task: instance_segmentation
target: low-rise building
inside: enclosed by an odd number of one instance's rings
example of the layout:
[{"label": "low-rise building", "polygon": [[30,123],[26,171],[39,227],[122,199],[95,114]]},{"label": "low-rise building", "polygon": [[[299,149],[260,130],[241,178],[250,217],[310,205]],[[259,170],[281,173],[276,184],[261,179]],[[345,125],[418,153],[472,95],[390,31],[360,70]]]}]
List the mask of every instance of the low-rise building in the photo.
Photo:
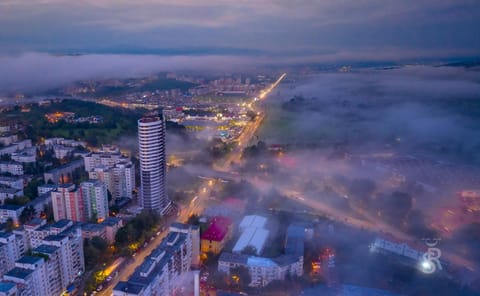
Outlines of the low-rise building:
[{"label": "low-rise building", "polygon": [[18,141],[18,136],[15,134],[2,134],[4,135],[0,135],[0,144],[2,144],[4,146],[8,146],[12,144],[17,141]]},{"label": "low-rise building", "polygon": [[16,197],[17,196],[23,196],[24,194],[23,190],[22,189],[18,189],[5,187],[0,187],[0,203],[4,204],[5,199],[9,198],[12,199]]},{"label": "low-rise building", "polygon": [[[288,276],[303,276],[304,252],[304,241],[307,237],[306,235],[312,228],[308,225],[293,223],[287,229],[286,237],[285,254],[279,256],[274,258],[261,257],[238,253],[223,252],[220,257],[218,264],[218,270],[230,275],[231,269],[241,266],[247,268],[251,277],[250,286],[263,286],[267,285],[274,280],[283,280]],[[266,225],[266,219],[258,219],[254,217],[249,217],[243,225],[246,233],[250,229],[263,229],[251,226],[262,226]],[[253,222],[256,220],[261,223]]]},{"label": "low-rise building", "polygon": [[116,234],[118,231],[123,225],[123,220],[119,218],[113,217],[108,217],[101,223],[105,228],[105,238],[109,244],[111,244],[115,242],[115,238]]},{"label": "low-rise building", "polygon": [[29,147],[22,149],[15,152],[11,154],[11,159],[14,161],[22,163],[32,163],[36,162],[36,160],[37,152],[36,147]]},{"label": "low-rise building", "polygon": [[274,258],[269,258],[252,256],[241,254],[236,254],[223,252],[220,257],[218,263],[218,270],[227,274],[229,274],[233,268],[241,266],[247,268],[251,277],[250,286],[265,286],[274,280],[284,280],[288,275],[293,276],[299,276],[303,275],[303,261],[298,256],[287,254]]},{"label": "low-rise building", "polygon": [[68,183],[72,181],[72,173],[77,169],[82,168],[84,164],[82,160],[77,160],[66,164],[58,168],[49,171],[44,173],[44,182],[47,183],[51,181],[55,184],[59,184]]},{"label": "low-rise building", "polygon": [[74,147],[69,147],[62,145],[54,145],[53,148],[55,158],[60,159],[66,158],[72,156],[75,149]]},{"label": "low-rise building", "polygon": [[23,185],[23,178],[4,176],[0,176],[0,185],[3,185],[12,188],[20,190],[22,190],[24,186]]},{"label": "low-rise building", "polygon": [[261,216],[255,215],[248,215],[243,218],[239,225],[239,230],[241,234],[234,247],[233,248],[232,253],[241,253],[245,248],[249,246],[254,248],[256,255],[260,255],[262,252],[267,241],[269,235],[269,231],[264,228],[267,222],[267,218]]},{"label": "low-rise building", "polygon": [[228,217],[217,216],[212,218],[209,225],[207,229],[201,236],[201,251],[204,253],[211,252],[217,254],[221,251],[226,243],[231,237],[233,233],[233,226],[232,222]]},{"label": "low-rise building", "polygon": [[100,237],[106,240],[106,229],[105,225],[101,224],[87,223],[86,223],[81,226],[82,231],[82,237],[85,239],[91,239],[96,236]]},{"label": "low-rise building", "polygon": [[40,185],[37,187],[37,191],[38,195],[42,195],[48,193],[57,189],[58,185],[54,184],[42,184],[44,185]]},{"label": "low-rise building", "polygon": [[12,161],[0,161],[0,173],[8,173],[10,174],[19,176],[24,174],[23,166],[21,163]]},{"label": "low-rise building", "polygon": [[0,223],[4,223],[11,219],[15,225],[19,225],[19,219],[21,214],[24,209],[24,206],[16,205],[1,205],[0,208]]}]

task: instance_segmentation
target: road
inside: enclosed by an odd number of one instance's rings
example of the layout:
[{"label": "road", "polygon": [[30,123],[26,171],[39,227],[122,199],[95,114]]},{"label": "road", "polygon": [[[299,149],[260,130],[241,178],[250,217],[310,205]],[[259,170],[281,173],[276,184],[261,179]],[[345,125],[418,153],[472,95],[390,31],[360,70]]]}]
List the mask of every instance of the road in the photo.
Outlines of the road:
[{"label": "road", "polygon": [[226,158],[218,163],[213,165],[213,168],[218,171],[229,172],[232,164],[240,162],[244,148],[250,144],[250,141],[253,137],[263,121],[265,117],[264,113],[260,112],[259,110],[255,109],[256,102],[260,101],[265,100],[270,93],[277,87],[286,76],[288,74],[283,73],[276,81],[265,90],[257,97],[253,99],[249,105],[250,107],[257,115],[254,120],[249,122],[244,128],[241,134],[237,139],[237,144],[234,148],[232,152],[228,154]]},{"label": "road", "polygon": [[[113,294],[113,289],[119,281],[126,281],[132,275],[135,270],[153,250],[159,246],[162,240],[168,233],[168,228],[152,240],[145,248],[138,252],[131,263],[126,264],[124,268],[120,270],[118,276],[111,280],[108,286],[96,295],[103,296],[109,296]],[[263,114],[259,114],[254,120],[249,122],[245,127],[238,139],[238,144],[226,157],[215,162],[211,167],[219,168],[223,171],[229,172],[232,163],[239,162],[244,148],[246,147],[263,120]],[[219,186],[219,182],[211,179],[206,179],[200,186],[197,195],[193,197],[188,206],[180,210],[180,214],[177,221],[187,221],[189,216],[194,213],[198,214],[202,213],[207,204],[212,190]],[[275,82],[262,92],[258,99],[252,99],[252,104],[259,100],[265,99],[285,77],[287,73],[283,73]]]}]

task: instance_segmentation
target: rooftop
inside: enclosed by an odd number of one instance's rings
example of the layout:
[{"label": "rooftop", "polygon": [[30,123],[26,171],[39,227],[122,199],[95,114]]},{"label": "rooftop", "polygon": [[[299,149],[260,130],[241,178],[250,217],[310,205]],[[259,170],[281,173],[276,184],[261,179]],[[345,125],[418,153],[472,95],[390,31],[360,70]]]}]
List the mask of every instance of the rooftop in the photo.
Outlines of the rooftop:
[{"label": "rooftop", "polygon": [[267,221],[267,218],[257,215],[246,215],[242,220],[239,225],[239,228],[242,229],[249,227],[253,227],[262,228],[266,225]]},{"label": "rooftop", "polygon": [[2,205],[1,204],[0,209],[7,210],[11,210],[16,211],[22,209],[23,209],[24,206],[17,205],[5,204],[7,205]]},{"label": "rooftop", "polygon": [[127,292],[130,294],[140,294],[143,290],[143,285],[133,283],[129,282],[122,281],[118,283],[114,288],[115,291]]},{"label": "rooftop", "polygon": [[52,254],[56,252],[59,248],[59,247],[48,245],[41,245],[31,251],[34,253],[47,254]]},{"label": "rooftop", "polygon": [[34,256],[23,256],[23,257],[16,261],[17,262],[23,264],[34,264],[38,262],[44,260],[40,257]]},{"label": "rooftop", "polygon": [[15,289],[16,285],[14,283],[4,282],[0,282],[0,292],[5,293],[7,293]]},{"label": "rooftop", "polygon": [[115,217],[109,217],[105,219],[101,224],[103,224],[109,226],[114,226],[121,222],[122,220],[121,218]]},{"label": "rooftop", "polygon": [[158,116],[150,116],[148,117],[144,117],[139,120],[139,123],[151,123],[156,122],[161,120],[162,119]]},{"label": "rooftop", "polygon": [[74,223],[71,220],[63,219],[60,220],[51,225],[52,228],[62,229],[68,226],[72,223]]},{"label": "rooftop", "polygon": [[94,232],[97,231],[103,231],[105,229],[105,225],[101,224],[87,223],[81,226],[83,232],[84,231]]},{"label": "rooftop", "polygon": [[250,246],[254,247],[256,250],[256,254],[258,255],[261,253],[269,235],[269,231],[262,228],[249,227],[246,228],[237,241],[233,249],[233,252],[242,252],[245,247]]},{"label": "rooftop", "polygon": [[9,271],[5,274],[5,277],[10,277],[22,279],[26,279],[29,275],[33,273],[33,270],[21,268],[19,267],[15,267]]},{"label": "rooftop", "polygon": [[215,216],[212,220],[207,230],[202,234],[201,239],[216,241],[222,241],[228,232],[229,228],[232,223],[231,219],[230,219],[226,217],[219,216]]},{"label": "rooftop", "polygon": [[11,188],[5,187],[0,187],[0,192],[10,194],[14,194],[22,190],[20,189]]},{"label": "rooftop", "polygon": [[44,238],[45,241],[60,241],[64,239],[66,237],[63,235],[49,235]]},{"label": "rooftop", "polygon": [[236,254],[225,252],[224,252],[220,255],[219,260],[219,261],[230,262],[232,263],[247,264],[248,256],[246,255],[240,254]]}]

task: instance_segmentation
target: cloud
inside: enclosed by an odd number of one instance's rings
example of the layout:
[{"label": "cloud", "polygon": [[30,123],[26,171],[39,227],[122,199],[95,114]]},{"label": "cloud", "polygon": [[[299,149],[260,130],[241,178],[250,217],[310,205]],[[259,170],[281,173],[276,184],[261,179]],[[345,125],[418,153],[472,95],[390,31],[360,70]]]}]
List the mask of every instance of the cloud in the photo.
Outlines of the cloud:
[{"label": "cloud", "polygon": [[121,78],[136,77],[164,71],[185,70],[225,70],[233,68],[240,69],[247,64],[248,60],[240,57],[218,56],[165,56],[143,55],[93,55],[71,56],[57,56],[35,53],[31,53],[19,56],[8,56],[0,57],[0,78],[0,92],[44,90],[57,87],[80,80],[93,79]]},{"label": "cloud", "polygon": [[108,48],[162,48],[208,46],[252,48],[280,52],[296,52],[300,57],[302,49],[345,51],[359,49],[380,50],[384,47],[396,47],[400,49],[423,49],[446,48],[458,50],[470,50],[478,53],[480,48],[476,29],[479,25],[480,8],[475,1],[422,0],[392,1],[366,0],[325,1],[303,0],[297,1],[273,0],[245,1],[223,0],[213,1],[199,0],[159,1],[147,0],[138,1],[86,0],[79,1],[57,0],[35,0],[13,1],[0,1],[0,44],[4,51],[59,51],[71,49],[92,51]]}]

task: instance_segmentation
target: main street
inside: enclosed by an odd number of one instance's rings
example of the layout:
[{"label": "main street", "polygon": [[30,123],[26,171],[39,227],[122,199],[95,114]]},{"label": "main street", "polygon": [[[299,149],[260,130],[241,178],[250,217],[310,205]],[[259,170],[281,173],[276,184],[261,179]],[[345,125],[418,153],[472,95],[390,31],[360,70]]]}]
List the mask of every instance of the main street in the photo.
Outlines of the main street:
[{"label": "main street", "polygon": [[[168,233],[168,227],[157,236],[144,248],[137,252],[136,256],[132,257],[133,261],[125,265],[122,269],[118,271],[118,276],[112,279],[107,287],[96,295],[105,296],[109,296],[113,294],[113,288],[121,281],[126,281],[132,275],[135,270],[153,250],[159,246],[162,240]],[[263,113],[257,113],[257,116],[245,126],[241,134],[237,139],[238,144],[225,158],[217,160],[212,166],[214,168],[221,168],[221,171],[229,171],[232,163],[239,162],[244,148],[247,146],[263,120]],[[211,191],[215,189],[219,186],[219,182],[211,179],[206,179],[199,187],[196,196],[192,196],[192,201],[184,208],[180,208],[180,214],[177,221],[187,221],[189,216],[194,213],[201,214],[208,203]],[[265,99],[278,85],[285,77],[287,73],[283,73],[275,82],[262,92],[258,98],[252,99],[252,106],[256,101]]]}]

